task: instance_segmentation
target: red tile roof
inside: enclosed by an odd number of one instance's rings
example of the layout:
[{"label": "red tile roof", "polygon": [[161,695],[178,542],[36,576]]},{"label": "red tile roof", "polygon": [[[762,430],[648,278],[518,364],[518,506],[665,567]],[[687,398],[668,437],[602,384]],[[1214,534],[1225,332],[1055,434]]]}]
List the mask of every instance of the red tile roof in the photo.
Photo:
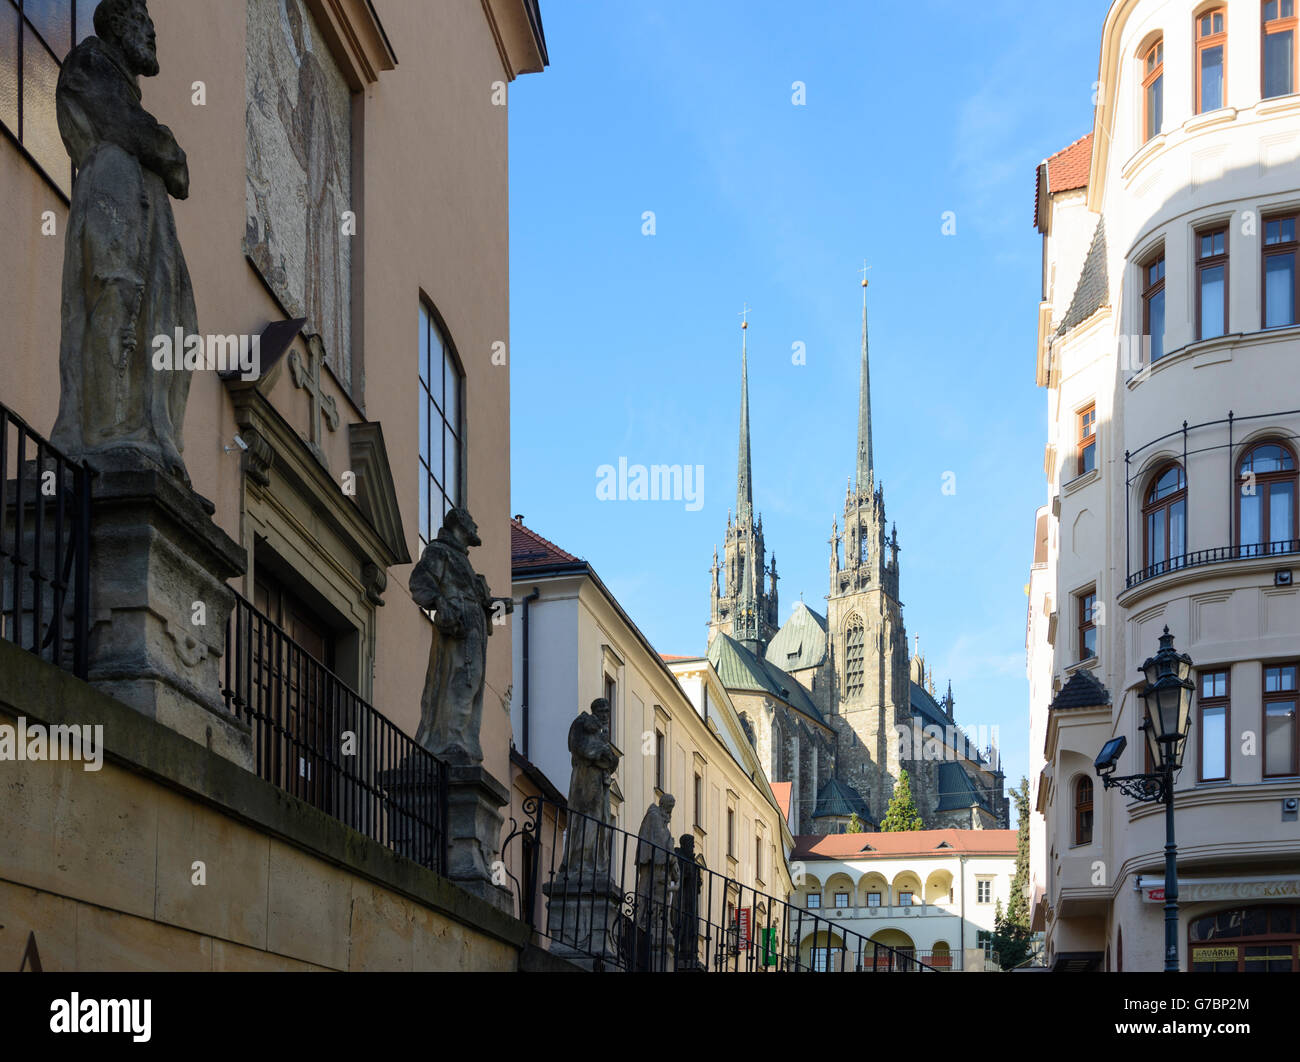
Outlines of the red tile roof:
[{"label": "red tile roof", "polygon": [[671,662],[693,660],[703,659],[697,656],[687,656],[661,653],[660,655],[661,659]]},{"label": "red tile roof", "polygon": [[787,823],[789,819],[793,783],[789,782],[775,782],[770,785],[776,799],[780,810]]},{"label": "red tile roof", "polygon": [[[1048,190],[1049,195],[1087,187],[1092,154],[1093,134],[1089,133],[1046,159]],[[1037,225],[1040,206],[1039,197],[1041,192],[1040,183],[1036,178],[1034,220]]]},{"label": "red tile roof", "polygon": [[1017,851],[1017,830],[973,830],[939,829],[932,830],[796,836],[791,859],[871,859],[933,856],[946,854],[967,855],[1015,855]]},{"label": "red tile roof", "polygon": [[580,563],[580,559],[569,553],[542,536],[524,526],[521,521],[511,518],[511,547],[512,569],[517,572],[563,564]]},{"label": "red tile roof", "polygon": [[1090,133],[1049,157],[1047,161],[1048,169],[1049,192],[1052,194],[1087,187],[1088,181],[1094,135]]}]

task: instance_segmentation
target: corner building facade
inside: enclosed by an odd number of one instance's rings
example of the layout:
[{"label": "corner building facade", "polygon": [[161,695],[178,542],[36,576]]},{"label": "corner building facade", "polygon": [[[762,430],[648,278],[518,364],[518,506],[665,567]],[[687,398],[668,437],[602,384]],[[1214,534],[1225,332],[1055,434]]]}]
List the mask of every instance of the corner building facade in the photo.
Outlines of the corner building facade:
[{"label": "corner building facade", "polygon": [[1123,0],[1112,5],[1103,28],[1094,133],[1044,161],[1037,173],[1035,221],[1045,245],[1036,378],[1048,396],[1047,500],[1037,517],[1028,629],[1034,800],[1035,919],[1046,934],[1047,962],[1056,969],[1159,970],[1163,964],[1164,807],[1104,790],[1092,763],[1108,738],[1127,738],[1117,775],[1147,772],[1140,669],[1166,626],[1195,664],[1191,730],[1175,795],[1180,899],[1179,953],[1184,970],[1300,970],[1300,758],[1296,714],[1300,665],[1300,596],[1291,583],[1300,548],[1297,514],[1300,307],[1300,110],[1295,9],[1290,0],[1206,3]]}]

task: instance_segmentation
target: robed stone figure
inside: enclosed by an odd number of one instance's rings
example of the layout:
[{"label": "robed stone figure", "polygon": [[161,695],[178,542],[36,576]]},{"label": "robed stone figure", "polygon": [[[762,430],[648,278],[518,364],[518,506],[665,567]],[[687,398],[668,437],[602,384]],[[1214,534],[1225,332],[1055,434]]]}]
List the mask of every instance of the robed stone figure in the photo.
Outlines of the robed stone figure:
[{"label": "robed stone figure", "polygon": [[94,12],[95,34],[74,47],[62,65],[56,88],[57,119],[62,139],[77,170],[67,224],[62,292],[59,413],[52,435],[52,443],[74,458],[123,451],[128,460],[143,457],[188,483],[182,456],[182,428],[191,373],[177,366],[157,371],[152,364],[155,336],[198,335],[193,289],[177,235],[170,199],[188,197],[189,177],[186,156],[170,130],[142,108],[139,78],[159,74],[154,28],[144,0],[103,0]]},{"label": "robed stone figure", "polygon": [[637,926],[644,929],[650,924],[648,918],[652,911],[659,915],[665,912],[679,880],[679,871],[670,824],[675,798],[670,794],[662,794],[658,805],[652,805],[647,809],[640,828],[636,855],[637,873]]},{"label": "robed stone figure", "polygon": [[572,767],[569,791],[565,846],[560,876],[578,884],[605,885],[609,880],[612,834],[611,785],[620,757],[610,737],[610,704],[604,697],[591,702],[590,712],[580,713],[571,724],[568,739]]},{"label": "robed stone figure", "polygon": [[670,918],[680,877],[678,857],[674,851],[670,824],[675,798],[670,794],[662,794],[658,806],[652,805],[647,809],[640,828],[636,854],[636,967],[641,970],[667,971],[673,969],[674,936]]},{"label": "robed stone figure", "polygon": [[478,765],[483,761],[480,739],[487,646],[493,614],[513,612],[513,600],[492,598],[485,577],[475,572],[468,558],[468,548],[482,545],[475,522],[464,508],[450,509],[435,540],[429,543],[412,573],[409,585],[413,599],[423,608],[433,610],[433,634],[421,705],[422,713],[417,740],[447,764]]}]

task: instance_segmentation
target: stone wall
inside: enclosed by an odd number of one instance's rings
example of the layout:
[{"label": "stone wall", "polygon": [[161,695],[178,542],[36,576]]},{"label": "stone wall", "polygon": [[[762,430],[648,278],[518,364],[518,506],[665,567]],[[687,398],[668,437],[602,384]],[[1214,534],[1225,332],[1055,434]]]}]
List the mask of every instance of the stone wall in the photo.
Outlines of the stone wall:
[{"label": "stone wall", "polygon": [[[225,970],[506,970],[566,967],[532,945],[525,925],[244,770],[6,642],[0,641],[0,723],[102,725],[105,754],[101,769],[87,771],[81,762],[0,760],[0,788],[6,812],[0,818],[0,968],[17,969],[31,931],[46,971]],[[202,862],[205,884],[195,884],[196,861]]]}]

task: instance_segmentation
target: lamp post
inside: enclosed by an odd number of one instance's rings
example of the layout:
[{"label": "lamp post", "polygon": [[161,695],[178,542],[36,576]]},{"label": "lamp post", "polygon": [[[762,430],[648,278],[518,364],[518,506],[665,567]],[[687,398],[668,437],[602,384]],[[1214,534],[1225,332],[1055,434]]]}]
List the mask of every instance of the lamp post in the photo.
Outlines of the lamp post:
[{"label": "lamp post", "polygon": [[1190,710],[1194,684],[1190,677],[1193,665],[1192,658],[1173,649],[1174,638],[1166,625],[1157,653],[1141,666],[1146,682],[1139,692],[1144,705],[1144,730],[1155,773],[1115,777],[1114,770],[1127,742],[1123,736],[1108,741],[1097,757],[1095,767],[1105,789],[1117,787],[1122,793],[1140,801],[1165,803],[1166,832],[1165,859],[1165,972],[1178,972],[1178,900],[1174,814],[1174,778],[1181,766],[1190,724]]}]

